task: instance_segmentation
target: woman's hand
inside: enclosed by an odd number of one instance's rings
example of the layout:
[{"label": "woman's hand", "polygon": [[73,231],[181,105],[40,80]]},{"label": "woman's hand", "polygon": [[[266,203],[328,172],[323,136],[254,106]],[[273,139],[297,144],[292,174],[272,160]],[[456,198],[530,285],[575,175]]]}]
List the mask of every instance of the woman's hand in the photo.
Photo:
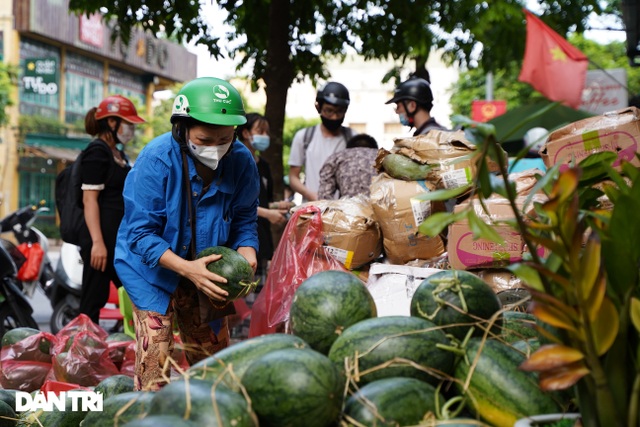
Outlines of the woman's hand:
[{"label": "woman's hand", "polygon": [[286,215],[288,211],[284,209],[269,209],[267,214],[267,218],[270,223],[276,225],[282,225],[286,223],[287,221]]},{"label": "woman's hand", "polygon": [[217,253],[191,261],[187,261],[186,271],[182,275],[192,282],[199,289],[209,297],[214,300],[224,302],[229,293],[216,284],[226,284],[228,279],[211,272],[206,268],[208,264],[219,260],[223,257]]},{"label": "woman's hand", "polygon": [[105,271],[107,264],[107,249],[103,241],[101,241],[92,243],[91,253],[91,257],[90,264],[93,269],[103,272]]},{"label": "woman's hand", "polygon": [[257,267],[257,257],[255,249],[251,247],[238,247],[237,252],[243,256],[248,261],[252,268],[254,273],[255,274]]}]

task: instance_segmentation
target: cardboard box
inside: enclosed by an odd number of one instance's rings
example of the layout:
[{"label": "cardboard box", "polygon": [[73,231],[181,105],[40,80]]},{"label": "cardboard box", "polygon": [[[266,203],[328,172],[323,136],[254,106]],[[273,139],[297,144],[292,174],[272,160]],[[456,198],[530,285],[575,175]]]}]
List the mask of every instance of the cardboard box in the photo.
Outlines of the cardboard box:
[{"label": "cardboard box", "polygon": [[374,212],[382,231],[384,252],[392,264],[403,264],[415,259],[429,259],[441,255],[444,251],[444,243],[439,236],[432,238],[418,233],[418,228],[421,223],[436,210],[431,202],[418,200],[414,196],[435,190],[434,185],[426,181],[405,181],[391,178],[385,172],[372,179],[372,183],[370,187],[370,199]]},{"label": "cardboard box", "polygon": [[[477,175],[476,159],[480,153],[476,150],[476,146],[466,139],[463,131],[448,131],[432,130],[425,134],[409,138],[395,139],[391,152],[404,155],[420,163],[434,166],[425,179],[434,184],[439,189],[448,189],[461,187],[472,182]],[[489,169],[493,172],[499,169],[496,163],[489,161]]]},{"label": "cardboard box", "polygon": [[369,275],[366,286],[373,298],[376,305],[377,313],[378,317],[389,316],[410,316],[410,304],[414,293],[424,279],[443,270],[438,269],[413,267],[387,264],[381,263],[372,263],[369,271]]},{"label": "cardboard box", "polygon": [[577,163],[594,153],[607,151],[618,152],[618,159],[613,166],[619,167],[621,160],[627,160],[635,166],[640,166],[640,161],[636,158],[636,154],[639,150],[640,132],[640,110],[633,106],[623,109],[577,121],[555,131],[550,134],[540,153],[546,166],[551,167],[557,164],[568,164],[573,161]]},{"label": "cardboard box", "polygon": [[[449,229],[447,249],[451,268],[456,269],[468,269],[484,267],[490,267],[495,268],[502,267],[521,260],[527,249],[521,235],[509,225],[504,223],[505,220],[511,220],[516,217],[507,199],[500,197],[492,197],[485,200],[486,212],[476,199],[472,199],[455,206],[454,213],[464,210],[471,202],[478,217],[491,226],[504,240],[504,244],[499,244],[482,238],[475,240],[468,222],[463,220],[450,225]],[[521,211],[527,198],[522,196],[517,198],[516,203]],[[542,195],[534,195],[532,200],[540,202],[544,200]],[[544,257],[546,253],[545,248],[540,248],[538,254]]]},{"label": "cardboard box", "polygon": [[[318,207],[321,211],[322,221],[323,243],[330,253],[348,269],[356,269],[378,258],[382,252],[382,236],[379,224],[376,220],[369,199],[364,196],[350,197],[337,200],[324,200],[309,202],[301,206],[313,205]],[[299,227],[311,219],[309,215],[301,215],[298,222]]]}]

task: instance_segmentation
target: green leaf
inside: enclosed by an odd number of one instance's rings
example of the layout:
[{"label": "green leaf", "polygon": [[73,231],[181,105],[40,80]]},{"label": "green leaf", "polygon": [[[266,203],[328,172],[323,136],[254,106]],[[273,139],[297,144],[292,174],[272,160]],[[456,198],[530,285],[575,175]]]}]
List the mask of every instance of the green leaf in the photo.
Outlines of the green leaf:
[{"label": "green leaf", "polygon": [[630,315],[633,325],[638,333],[640,333],[640,299],[636,298],[637,297],[632,297],[630,307]]},{"label": "green leaf", "polygon": [[430,237],[434,237],[441,233],[443,230],[451,224],[460,220],[467,216],[465,210],[456,213],[440,212],[431,215],[424,220],[419,226],[418,231],[422,234]]},{"label": "green leaf", "polygon": [[460,187],[449,189],[437,190],[429,192],[419,194],[411,197],[415,199],[422,201],[428,201],[432,200],[441,201],[447,200],[458,197],[466,193],[473,188],[473,184],[467,184],[467,185]]},{"label": "green leaf", "polygon": [[518,263],[507,266],[506,268],[513,273],[524,282],[525,285],[541,292],[544,292],[544,287],[540,278],[540,276],[537,270],[524,263]]},{"label": "green leaf", "polygon": [[482,238],[497,243],[497,244],[504,245],[505,242],[501,235],[495,231],[494,227],[491,226],[478,217],[474,210],[469,210],[467,213],[467,219],[469,223],[469,226],[475,238]]},{"label": "green leaf", "polygon": [[478,179],[481,193],[484,198],[490,197],[493,192],[492,183],[491,177],[492,175],[489,170],[486,158],[484,158],[479,162]]},{"label": "green leaf", "polygon": [[493,174],[489,174],[489,179],[491,183],[490,185],[494,193],[495,193],[503,197],[508,199],[507,185],[511,188],[515,195],[515,182],[507,180],[505,186],[505,180],[501,177]]}]

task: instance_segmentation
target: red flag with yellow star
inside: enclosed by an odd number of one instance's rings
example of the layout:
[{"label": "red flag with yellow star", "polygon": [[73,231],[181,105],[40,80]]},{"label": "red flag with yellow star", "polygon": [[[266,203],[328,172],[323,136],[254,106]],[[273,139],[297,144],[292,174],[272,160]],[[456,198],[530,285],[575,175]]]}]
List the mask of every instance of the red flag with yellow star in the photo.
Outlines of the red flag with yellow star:
[{"label": "red flag with yellow star", "polygon": [[584,88],[588,63],[588,58],[579,50],[545,24],[533,14],[525,9],[527,28],[527,33],[524,60],[518,80],[529,83],[538,91],[551,100],[560,102],[576,109],[580,106],[582,94]]}]

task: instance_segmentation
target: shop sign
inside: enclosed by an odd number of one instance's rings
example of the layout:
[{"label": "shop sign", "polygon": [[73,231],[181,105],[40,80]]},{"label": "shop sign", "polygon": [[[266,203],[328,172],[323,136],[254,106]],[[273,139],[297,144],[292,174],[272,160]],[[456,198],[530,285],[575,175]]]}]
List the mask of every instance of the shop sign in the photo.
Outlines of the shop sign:
[{"label": "shop sign", "polygon": [[58,60],[55,58],[29,58],[24,60],[24,67],[22,79],[23,88],[25,92],[41,95],[54,95],[58,93]]}]

